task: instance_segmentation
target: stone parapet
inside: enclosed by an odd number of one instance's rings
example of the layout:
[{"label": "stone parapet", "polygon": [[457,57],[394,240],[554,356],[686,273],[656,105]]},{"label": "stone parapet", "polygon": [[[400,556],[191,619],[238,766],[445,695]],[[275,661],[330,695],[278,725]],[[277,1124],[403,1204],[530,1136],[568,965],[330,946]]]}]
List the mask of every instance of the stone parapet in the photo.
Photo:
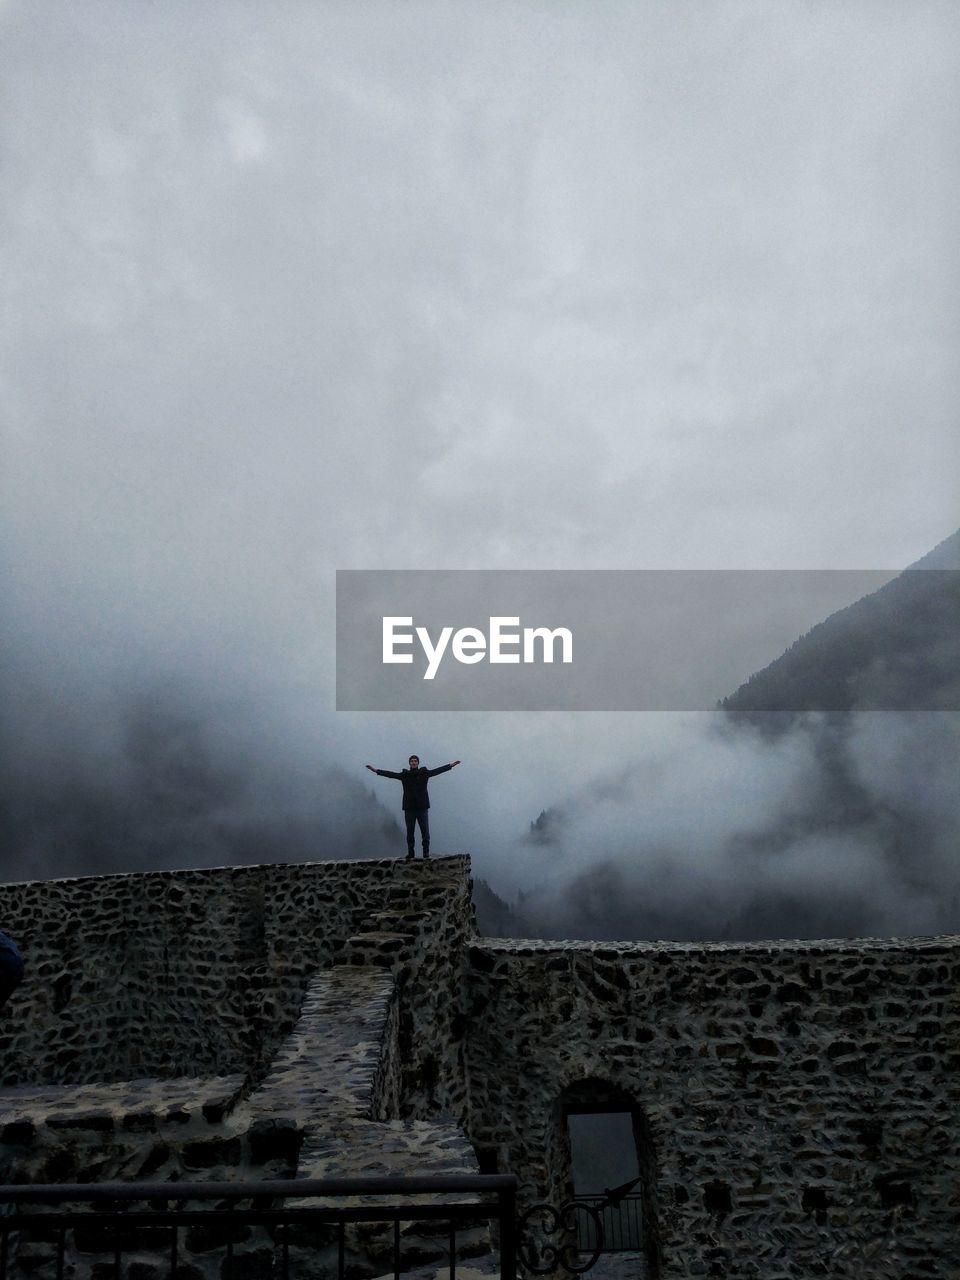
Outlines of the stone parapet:
[{"label": "stone parapet", "polygon": [[351,1118],[373,1119],[396,1102],[397,1051],[396,1034],[396,985],[391,975],[379,969],[337,966],[318,975],[309,982],[299,1020],[275,1057],[271,1069],[250,1099],[251,1109],[258,1114],[289,1114],[304,1123],[318,1123],[323,1118],[341,1122]]},{"label": "stone parapet", "polygon": [[[564,1109],[627,1109],[633,1120],[646,1229],[645,1275],[671,1280],[708,1276],[761,1280],[916,1280],[960,1276],[957,1222],[960,1175],[960,941],[957,937],[708,943],[553,942],[478,938],[473,924],[468,859],[452,858],[219,869],[0,886],[0,922],[24,947],[28,975],[0,1018],[0,1175],[8,1181],[161,1180],[502,1171],[519,1175],[526,1200],[562,1201],[571,1189],[571,1154]],[[361,1232],[350,1245],[356,1277],[377,1273],[386,1244]],[[410,1266],[429,1268],[443,1255],[441,1241],[414,1227],[407,1234]],[[490,1244],[480,1231],[457,1244],[461,1258]],[[271,1251],[257,1238],[248,1254],[269,1269]],[[213,1256],[213,1243],[201,1240],[194,1257]],[[314,1262],[330,1244],[317,1238]]]},{"label": "stone parapet", "polygon": [[[462,944],[473,931],[468,858],[451,856],[427,862],[396,860],[237,867],[0,884],[0,921],[20,945],[26,960],[25,980],[0,1018],[0,1083],[74,1084],[141,1077],[208,1076],[242,1072],[255,1079],[269,1070],[275,1051],[296,1022],[310,976],[344,960],[396,969],[418,1005],[421,977],[428,1007],[436,998],[436,987],[455,993]],[[427,1063],[412,1061],[404,1068],[418,1106],[431,1110],[458,1092],[456,1060],[447,1061],[436,1045],[424,1052]],[[387,913],[400,945],[387,947],[379,914]],[[412,1034],[416,1020],[410,1012],[404,1023]]]},{"label": "stone parapet", "polygon": [[562,1113],[590,1101],[634,1110],[651,1254],[662,1277],[717,1275],[805,1280],[819,1274],[871,1279],[960,1274],[960,1239],[954,1229],[960,1160],[956,1075],[960,1062],[960,938],[920,938],[736,944],[604,943],[479,940],[468,946],[466,991],[470,1113],[467,1130],[487,1163],[520,1175],[527,1199],[561,1200],[572,1190],[570,1145]]},{"label": "stone parapet", "polygon": [[229,1121],[242,1095],[243,1076],[206,1079],[186,1078],[170,1080],[146,1079],[71,1087],[22,1087],[0,1091],[0,1180],[6,1184],[136,1179],[165,1180],[196,1177],[198,1170],[233,1169],[246,1159],[242,1130]]}]

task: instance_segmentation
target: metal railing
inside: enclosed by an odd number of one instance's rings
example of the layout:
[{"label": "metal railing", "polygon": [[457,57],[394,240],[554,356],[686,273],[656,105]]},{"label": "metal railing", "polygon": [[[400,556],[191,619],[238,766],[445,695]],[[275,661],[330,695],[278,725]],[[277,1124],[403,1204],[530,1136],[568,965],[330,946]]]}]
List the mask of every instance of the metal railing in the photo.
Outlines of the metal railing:
[{"label": "metal railing", "polygon": [[[111,1262],[114,1280],[124,1280],[124,1255],[148,1256],[157,1274],[163,1269],[174,1280],[185,1261],[220,1280],[292,1280],[302,1260],[311,1275],[316,1276],[318,1253],[324,1258],[324,1270],[342,1280],[361,1256],[376,1268],[388,1259],[395,1280],[425,1260],[436,1264],[446,1254],[450,1280],[456,1280],[458,1252],[490,1252],[490,1243],[476,1239],[476,1226],[495,1227],[499,1280],[517,1280],[516,1199],[518,1180],[512,1175],[428,1176],[278,1180],[249,1183],[119,1183],[0,1186],[0,1280],[38,1270],[64,1280],[67,1258],[81,1253],[92,1259]],[[417,1226],[418,1234],[404,1241],[402,1225]],[[458,1246],[458,1238],[473,1227],[474,1239]],[[435,1197],[430,1202],[412,1201],[414,1196]]]},{"label": "metal railing", "polygon": [[[622,1252],[639,1252],[643,1247],[643,1226],[642,1197],[638,1194],[627,1194],[612,1200],[607,1193],[593,1196],[580,1195],[574,1196],[574,1203],[593,1210],[596,1216],[585,1214],[577,1216],[578,1247],[585,1251],[596,1249],[601,1253]],[[599,1231],[595,1218],[599,1219],[600,1227]]]}]

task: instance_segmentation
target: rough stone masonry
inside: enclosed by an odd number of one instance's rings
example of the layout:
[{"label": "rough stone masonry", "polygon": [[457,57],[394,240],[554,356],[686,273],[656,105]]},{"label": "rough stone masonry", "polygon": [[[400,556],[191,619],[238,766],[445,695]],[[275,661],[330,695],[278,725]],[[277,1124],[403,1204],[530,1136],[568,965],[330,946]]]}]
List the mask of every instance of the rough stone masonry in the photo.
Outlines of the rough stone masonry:
[{"label": "rough stone masonry", "polygon": [[[24,945],[28,976],[0,1020],[0,1176],[7,1183],[102,1178],[242,1179],[267,1175],[500,1171],[518,1174],[526,1203],[563,1200],[573,1189],[567,1110],[628,1110],[637,1140],[646,1256],[634,1260],[636,1276],[893,1279],[960,1278],[960,1007],[960,938],[723,944],[544,942],[479,938],[472,915],[467,857],[420,862],[337,862],[128,875],[0,886],[0,922]],[[251,1240],[247,1274],[270,1273],[269,1249]],[[352,1259],[356,1275],[376,1275],[376,1257]],[[24,1256],[16,1264],[39,1274],[48,1259]],[[198,1263],[216,1241],[193,1238]]]}]

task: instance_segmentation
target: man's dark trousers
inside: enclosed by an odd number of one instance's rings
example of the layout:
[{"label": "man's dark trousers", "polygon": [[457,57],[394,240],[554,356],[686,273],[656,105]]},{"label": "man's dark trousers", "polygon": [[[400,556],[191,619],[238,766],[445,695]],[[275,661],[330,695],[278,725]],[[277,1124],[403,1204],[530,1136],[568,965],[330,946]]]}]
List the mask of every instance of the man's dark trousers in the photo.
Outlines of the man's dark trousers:
[{"label": "man's dark trousers", "polygon": [[414,848],[416,824],[419,823],[420,827],[423,851],[423,856],[428,858],[430,841],[429,826],[429,809],[404,809],[404,814],[406,825],[408,857],[414,857]]}]

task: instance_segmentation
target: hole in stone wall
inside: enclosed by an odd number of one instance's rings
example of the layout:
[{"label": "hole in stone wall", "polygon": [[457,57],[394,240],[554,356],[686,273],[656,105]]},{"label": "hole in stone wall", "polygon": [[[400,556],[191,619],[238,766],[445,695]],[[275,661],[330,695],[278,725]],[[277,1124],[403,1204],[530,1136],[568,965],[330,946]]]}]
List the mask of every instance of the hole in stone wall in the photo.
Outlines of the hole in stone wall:
[{"label": "hole in stone wall", "polygon": [[717,1213],[726,1213],[732,1211],[732,1201],[731,1190],[728,1184],[719,1181],[715,1181],[704,1185],[703,1203],[708,1212]]},{"label": "hole in stone wall", "polygon": [[902,1206],[915,1207],[916,1199],[912,1186],[908,1181],[891,1178],[880,1178],[877,1182],[882,1207],[887,1210]]},{"label": "hole in stone wall", "polygon": [[474,1149],[476,1155],[479,1172],[485,1175],[491,1175],[500,1173],[497,1148],[477,1145]]},{"label": "hole in stone wall", "polygon": [[807,1212],[822,1212],[827,1210],[833,1202],[827,1189],[819,1187],[808,1187],[803,1190],[802,1197],[802,1208]]},{"label": "hole in stone wall", "polygon": [[422,1062],[421,1073],[421,1077],[423,1088],[428,1092],[430,1092],[436,1087],[440,1073],[438,1059],[433,1055],[425,1055]]},{"label": "hole in stone wall", "polygon": [[55,1011],[59,1012],[68,1004],[72,996],[72,976],[68,973],[63,973],[53,983],[53,1002]]},{"label": "hole in stone wall", "polygon": [[853,1124],[853,1131],[860,1142],[872,1152],[878,1152],[883,1140],[883,1123],[880,1117],[867,1117]]}]

